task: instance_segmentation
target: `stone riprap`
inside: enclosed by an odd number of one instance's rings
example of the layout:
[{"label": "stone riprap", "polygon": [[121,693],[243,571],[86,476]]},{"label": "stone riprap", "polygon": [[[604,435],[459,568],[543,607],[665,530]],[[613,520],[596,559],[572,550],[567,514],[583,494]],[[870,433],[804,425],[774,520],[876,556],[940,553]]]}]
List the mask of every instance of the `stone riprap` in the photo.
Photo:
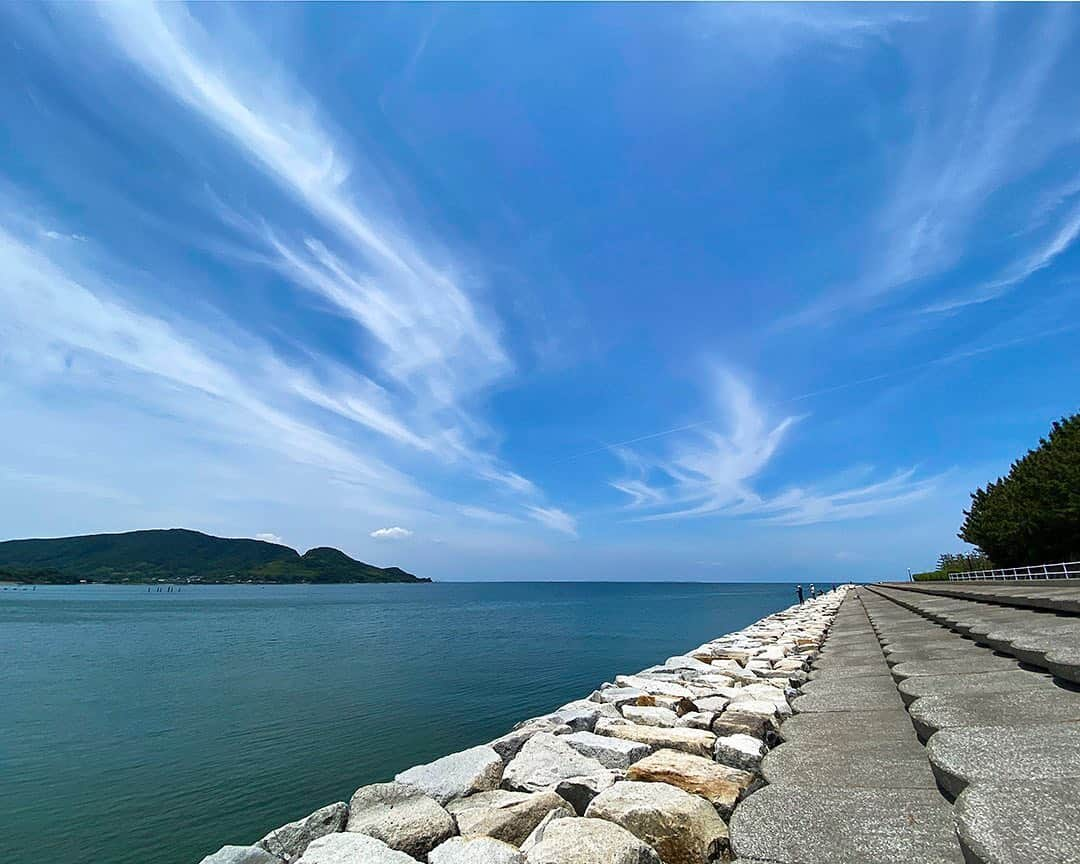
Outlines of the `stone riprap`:
[{"label": "stone riprap", "polygon": [[712,864],[728,856],[728,822],[741,800],[760,786],[762,760],[779,739],[780,724],[793,713],[789,700],[803,682],[846,592],[846,587],[776,613],[749,626],[634,674],[619,675],[586,697],[524,722],[496,740],[397,773],[393,782],[361,786],[349,801],[324,806],[307,817],[274,830],[252,846],[225,846],[201,864],[524,864]]}]

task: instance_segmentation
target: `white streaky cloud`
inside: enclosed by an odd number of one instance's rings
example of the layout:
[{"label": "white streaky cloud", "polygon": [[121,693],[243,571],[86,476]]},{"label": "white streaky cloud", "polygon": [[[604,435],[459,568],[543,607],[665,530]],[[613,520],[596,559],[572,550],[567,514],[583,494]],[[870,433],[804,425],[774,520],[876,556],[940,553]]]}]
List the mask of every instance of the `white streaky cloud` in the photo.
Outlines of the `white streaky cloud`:
[{"label": "white streaky cloud", "polygon": [[84,235],[76,233],[65,233],[51,229],[40,231],[41,235],[51,240],[61,241],[64,240],[70,240],[82,243],[88,242],[89,238]]},{"label": "white streaky cloud", "polygon": [[361,212],[349,196],[343,148],[319,122],[313,101],[295,86],[284,84],[285,77],[247,35],[226,45],[216,43],[182,6],[99,7],[118,45],[146,74],[229,137],[253,161],[305,203],[351,252],[348,260],[330,249],[330,243],[308,237],[302,251],[279,242],[272,231],[267,239],[285,269],[290,270],[299,283],[325,297],[365,328],[382,345],[385,372],[426,391],[424,395],[447,402],[454,398],[456,389],[473,390],[510,371],[510,362],[490,327],[481,322],[478,310],[447,269],[433,265],[416,239],[390,227],[387,219]]},{"label": "white streaky cloud", "polygon": [[215,197],[214,204],[224,222],[243,233],[257,250],[251,258],[272,267],[296,286],[356,325],[366,338],[358,341],[370,362],[367,381],[359,382],[360,396],[294,381],[297,394],[414,449],[467,467],[486,479],[519,495],[538,496],[534,483],[503,466],[481,443],[486,431],[470,414],[466,402],[514,369],[502,345],[493,315],[477,305],[455,274],[463,268],[446,263],[447,254],[436,242],[418,235],[419,218],[393,219],[376,203],[383,184],[368,171],[354,172],[348,162],[359,160],[322,120],[314,100],[295,85],[249,33],[210,34],[182,5],[96,8],[123,54],[167,92],[235,144],[241,154],[302,203],[325,232],[314,229],[294,241],[295,231],[277,228],[264,215],[243,216]]},{"label": "white streaky cloud", "polygon": [[954,312],[964,307],[988,302],[1004,295],[1038,272],[1051,266],[1058,257],[1073,245],[1080,235],[1080,204],[1076,204],[1044,244],[1013,264],[1001,278],[985,284],[972,293],[958,296],[926,306],[922,311],[929,314]]},{"label": "white streaky cloud", "polygon": [[525,508],[530,517],[540,523],[556,531],[572,536],[577,536],[577,527],[575,518],[559,508],[530,505]]},{"label": "white streaky cloud", "polygon": [[814,6],[779,3],[749,3],[745,4],[720,4],[698,7],[695,21],[699,26],[704,19],[708,36],[724,38],[736,52],[749,54],[756,63],[779,61],[806,48],[822,44],[853,51],[864,47],[869,43],[890,43],[894,28],[919,22],[920,18],[910,14],[874,7],[842,4]]},{"label": "white streaky cloud", "polygon": [[885,480],[832,492],[820,489],[789,489],[770,499],[761,501],[752,512],[769,523],[795,526],[856,519],[879,515],[904,505],[926,498],[937,490],[941,476],[917,479],[913,468],[895,472]]},{"label": "white streaky cloud", "polygon": [[[859,518],[873,515],[921,498],[933,491],[937,478],[916,479],[913,469],[898,472],[886,479],[867,484],[828,489],[790,488],[770,495],[756,488],[760,477],[799,418],[792,416],[769,422],[746,384],[730,372],[720,371],[717,376],[717,391],[727,432],[704,430],[691,433],[693,440],[676,444],[670,457],[650,464],[639,457],[630,458],[624,453],[618,454],[625,465],[634,465],[638,476],[611,481],[610,485],[632,498],[628,509],[639,512],[634,521],[661,521],[712,516],[747,517],[783,525],[799,525]],[[660,486],[650,480],[650,474],[668,478]]]},{"label": "white streaky cloud", "polygon": [[254,539],[265,542],[280,545],[284,545],[283,539],[277,534],[267,532],[265,533],[259,533],[255,534]]},{"label": "white streaky cloud", "polygon": [[482,521],[498,525],[512,525],[519,524],[523,521],[517,516],[481,507],[469,505],[457,507],[457,512],[466,519]]},{"label": "white streaky cloud", "polygon": [[170,414],[185,416],[195,427],[235,441],[262,446],[288,459],[328,469],[349,482],[373,486],[384,492],[416,496],[416,489],[405,476],[356,452],[353,448],[272,401],[277,363],[249,344],[238,349],[233,342],[193,328],[199,342],[158,317],[137,310],[113,298],[102,285],[92,285],[90,274],[74,275],[0,227],[0,266],[5,274],[0,289],[6,315],[0,317],[0,342],[10,372],[33,376],[86,374],[79,370],[92,370],[86,387],[108,387],[129,394],[136,404],[156,404]]},{"label": "white streaky cloud", "polygon": [[625,479],[620,481],[611,481],[609,485],[631,498],[630,507],[634,508],[650,505],[658,505],[664,502],[665,497],[661,490],[651,487],[644,479]]},{"label": "white streaky cloud", "polygon": [[1079,136],[1066,111],[1045,112],[1043,97],[1066,50],[1070,31],[1065,11],[1046,7],[1041,21],[1025,39],[1014,39],[1001,32],[1000,9],[989,6],[978,9],[974,25],[948,53],[948,77],[936,63],[943,54],[927,51],[921,42],[904,52],[910,60],[914,125],[900,162],[885,173],[895,179],[870,223],[872,229],[864,245],[868,252],[859,278],[825,292],[807,307],[781,322],[781,326],[825,325],[852,313],[886,305],[921,289],[923,281],[948,273],[967,256],[989,197],[1038,171],[1053,153]]},{"label": "white streaky cloud", "polygon": [[400,540],[409,538],[413,535],[413,531],[399,526],[393,526],[376,529],[370,533],[370,537],[379,540]]}]

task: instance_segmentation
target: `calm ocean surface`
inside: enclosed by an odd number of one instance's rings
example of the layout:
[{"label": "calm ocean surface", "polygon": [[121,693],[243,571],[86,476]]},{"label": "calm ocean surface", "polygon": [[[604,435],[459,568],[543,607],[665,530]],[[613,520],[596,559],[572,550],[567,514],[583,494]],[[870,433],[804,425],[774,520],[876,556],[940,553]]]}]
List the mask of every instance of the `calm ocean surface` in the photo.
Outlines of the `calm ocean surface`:
[{"label": "calm ocean surface", "polygon": [[152,595],[143,587],[72,586],[0,591],[0,860],[92,864],[192,864],[224,843],[254,842],[268,830],[335,800],[346,800],[359,785],[391,778],[395,771],[498,736],[516,722],[587,694],[604,680],[640,669],[793,603],[793,586],[781,584],[498,583],[383,586],[205,586]]}]

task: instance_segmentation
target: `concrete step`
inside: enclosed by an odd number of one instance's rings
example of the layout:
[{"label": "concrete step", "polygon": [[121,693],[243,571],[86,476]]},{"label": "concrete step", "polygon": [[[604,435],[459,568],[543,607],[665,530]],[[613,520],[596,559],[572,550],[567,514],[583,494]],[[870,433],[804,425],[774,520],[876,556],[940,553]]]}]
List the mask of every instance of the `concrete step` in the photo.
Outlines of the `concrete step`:
[{"label": "concrete step", "polygon": [[[993,607],[980,603],[976,611],[965,611],[966,601],[953,601],[949,607],[942,607],[939,601],[929,600],[903,592],[887,589],[875,589],[879,596],[909,606],[918,613],[931,617],[972,640],[1013,656],[1026,663],[1044,667],[1063,680],[1080,684],[1080,617],[1030,609]],[[890,640],[890,647],[895,651],[900,642]],[[938,636],[927,636],[936,640]]]},{"label": "concrete step", "polygon": [[945,729],[932,736],[926,749],[935,777],[945,792],[956,797],[971,783],[1016,781],[1071,780],[1080,786],[1080,722],[1051,724],[1035,724],[1019,727],[1004,727],[998,726]]},{"label": "concrete step", "polygon": [[1080,864],[1080,788],[1075,779],[1017,783],[975,783],[958,797],[955,808],[957,831],[967,864],[1076,864]]},{"label": "concrete step", "polygon": [[730,826],[731,846],[739,859],[757,859],[778,864],[878,864],[897,862],[918,862],[922,864],[959,864],[963,860],[953,827],[951,809],[936,789],[836,788],[815,784],[800,786],[769,785],[745,799],[736,810]]},{"label": "concrete step", "polygon": [[938,790],[930,764],[905,710],[877,636],[860,598],[861,591],[849,594],[842,608],[845,626],[838,632],[834,625],[799,696],[792,701],[795,714],[780,725],[783,743],[766,754],[761,771],[768,784],[741,803],[729,827],[734,853],[746,864],[815,864],[822,861],[855,864],[910,861],[958,864],[963,859],[952,827],[951,809]]}]

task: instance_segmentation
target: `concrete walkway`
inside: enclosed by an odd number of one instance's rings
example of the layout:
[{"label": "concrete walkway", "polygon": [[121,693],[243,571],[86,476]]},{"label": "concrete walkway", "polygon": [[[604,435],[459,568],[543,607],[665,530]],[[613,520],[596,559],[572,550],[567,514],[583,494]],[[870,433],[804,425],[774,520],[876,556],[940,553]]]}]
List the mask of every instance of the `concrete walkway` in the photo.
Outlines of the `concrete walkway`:
[{"label": "concrete walkway", "polygon": [[731,843],[740,861],[784,864],[918,862],[966,862],[970,864],[1080,864],[1080,701],[1074,636],[1080,635],[1080,617],[1068,610],[1072,599],[1080,600],[1080,586],[1043,586],[1003,589],[1000,603],[989,600],[1001,586],[963,585],[950,594],[882,586],[851,591],[843,604],[808,681],[792,704],[795,714],[780,727],[785,743],[767,754],[761,770],[769,785],[742,802],[731,825]]},{"label": "concrete walkway", "polygon": [[730,828],[733,849],[742,862],[877,864],[896,861],[953,864],[963,860],[953,827],[949,804],[939,793],[924,750],[914,732],[862,602],[852,591],[840,608],[812,675],[792,704],[796,714],[780,727],[785,743],[771,751],[762,762],[762,772],[769,785],[746,799],[737,809]]}]

